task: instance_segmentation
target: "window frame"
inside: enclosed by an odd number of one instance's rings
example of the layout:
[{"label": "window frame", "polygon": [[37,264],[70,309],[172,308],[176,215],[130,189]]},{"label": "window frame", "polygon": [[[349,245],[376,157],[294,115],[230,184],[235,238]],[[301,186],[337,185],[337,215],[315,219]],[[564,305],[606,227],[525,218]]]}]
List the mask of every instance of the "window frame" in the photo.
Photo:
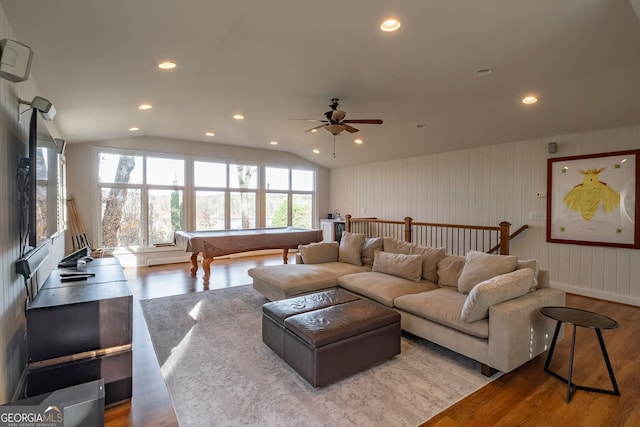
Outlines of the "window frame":
[{"label": "window frame", "polygon": [[[196,192],[201,191],[209,191],[224,192],[224,210],[225,220],[224,229],[230,229],[231,223],[231,194],[242,192],[253,193],[255,198],[255,228],[266,228],[266,198],[268,193],[287,193],[287,225],[291,226],[292,220],[293,198],[294,194],[310,195],[312,200],[311,227],[314,226],[317,215],[317,204],[318,168],[311,166],[290,165],[244,160],[204,156],[193,156],[133,149],[95,146],[94,151],[94,158],[96,162],[94,177],[98,190],[95,194],[94,206],[98,206],[93,225],[97,244],[102,248],[102,187],[136,188],[140,191],[141,214],[140,223],[142,231],[142,244],[137,248],[153,248],[158,246],[149,244],[149,190],[177,190],[182,191],[182,230],[196,230],[197,217],[196,206]],[[142,184],[129,184],[109,182],[99,182],[100,153],[115,155],[138,156],[143,157]],[[147,161],[148,157],[184,160],[184,185],[164,185],[147,183]],[[195,184],[195,162],[224,164],[226,168],[226,187],[212,187]],[[231,165],[241,165],[256,167],[256,188],[241,188],[231,187]],[[267,168],[287,169],[289,177],[289,190],[266,190],[265,185],[265,176]],[[312,190],[293,190],[293,170],[312,172],[313,176]]]}]

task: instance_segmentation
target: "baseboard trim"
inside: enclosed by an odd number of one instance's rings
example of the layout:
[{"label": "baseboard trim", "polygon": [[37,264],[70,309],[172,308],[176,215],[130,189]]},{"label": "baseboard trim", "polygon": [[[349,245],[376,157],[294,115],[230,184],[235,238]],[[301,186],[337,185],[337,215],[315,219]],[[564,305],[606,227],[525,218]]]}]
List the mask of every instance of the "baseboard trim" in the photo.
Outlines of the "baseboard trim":
[{"label": "baseboard trim", "polygon": [[600,290],[589,289],[583,288],[573,285],[552,282],[552,287],[561,289],[568,293],[580,295],[588,297],[635,306],[640,306],[640,296],[636,297],[637,296],[622,295]]}]

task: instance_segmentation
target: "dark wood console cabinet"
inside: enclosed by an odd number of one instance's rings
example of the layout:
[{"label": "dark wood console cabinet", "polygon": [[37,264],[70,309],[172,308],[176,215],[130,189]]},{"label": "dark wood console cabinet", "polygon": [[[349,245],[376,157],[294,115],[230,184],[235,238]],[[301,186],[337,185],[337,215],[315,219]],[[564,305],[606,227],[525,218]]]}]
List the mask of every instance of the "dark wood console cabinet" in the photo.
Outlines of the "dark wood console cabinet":
[{"label": "dark wood console cabinet", "polygon": [[109,406],[130,400],[132,392],[132,315],[133,303],[132,294],[120,263],[116,258],[99,258],[87,264],[83,271],[94,273],[94,277],[79,281],[63,282],[58,269],[53,271],[26,312],[28,365],[26,395],[32,396],[103,378],[105,385],[105,404]]}]

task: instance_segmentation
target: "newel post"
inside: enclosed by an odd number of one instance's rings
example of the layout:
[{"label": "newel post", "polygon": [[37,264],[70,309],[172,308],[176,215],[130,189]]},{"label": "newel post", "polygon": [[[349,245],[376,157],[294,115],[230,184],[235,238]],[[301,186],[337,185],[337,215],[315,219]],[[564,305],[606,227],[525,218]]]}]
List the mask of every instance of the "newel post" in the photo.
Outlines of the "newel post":
[{"label": "newel post", "polygon": [[411,242],[412,240],[412,218],[410,217],[405,217],[404,220],[405,224],[404,225],[405,229],[404,232],[404,236],[405,242]]},{"label": "newel post", "polygon": [[348,214],[345,217],[345,231],[347,232],[351,232],[351,221],[352,215]]},{"label": "newel post", "polygon": [[512,224],[506,221],[504,221],[499,224],[500,226],[500,255],[508,255],[510,248],[510,225]]}]

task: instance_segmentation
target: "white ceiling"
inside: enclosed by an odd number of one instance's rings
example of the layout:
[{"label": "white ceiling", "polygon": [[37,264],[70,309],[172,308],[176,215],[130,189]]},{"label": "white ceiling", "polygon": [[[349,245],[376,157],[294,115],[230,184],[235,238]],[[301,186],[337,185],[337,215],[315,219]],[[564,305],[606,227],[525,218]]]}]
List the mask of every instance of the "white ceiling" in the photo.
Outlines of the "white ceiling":
[{"label": "white ceiling", "polygon": [[[43,97],[50,99],[57,110],[56,127],[69,143],[132,137],[129,127],[140,127],[138,134],[248,146],[289,151],[324,166],[333,168],[595,129],[640,124],[640,20],[628,0],[418,0],[390,1],[354,0],[244,0],[222,1],[171,0],[45,1],[0,0],[17,39],[35,51],[31,72]],[[362,131],[355,134],[343,133],[336,138],[336,159],[332,158],[333,138],[328,132],[304,133],[315,123],[287,119],[296,118],[321,119],[333,97],[340,98],[340,109],[347,111],[347,119],[383,118],[384,125],[354,125]],[[379,23],[391,14],[401,20],[403,26],[395,33],[381,33]],[[165,58],[177,61],[177,68],[169,72],[157,69],[156,64]],[[540,102],[525,107],[519,100],[532,92]],[[475,75],[476,69],[491,68],[494,73],[483,77]],[[138,111],[137,105],[144,102],[153,104],[151,111]],[[238,111],[247,117],[243,122],[230,118]],[[356,136],[364,140],[363,146],[352,143]],[[209,129],[217,134],[212,138],[203,135]],[[268,144],[273,140],[280,142],[276,148]]]}]

